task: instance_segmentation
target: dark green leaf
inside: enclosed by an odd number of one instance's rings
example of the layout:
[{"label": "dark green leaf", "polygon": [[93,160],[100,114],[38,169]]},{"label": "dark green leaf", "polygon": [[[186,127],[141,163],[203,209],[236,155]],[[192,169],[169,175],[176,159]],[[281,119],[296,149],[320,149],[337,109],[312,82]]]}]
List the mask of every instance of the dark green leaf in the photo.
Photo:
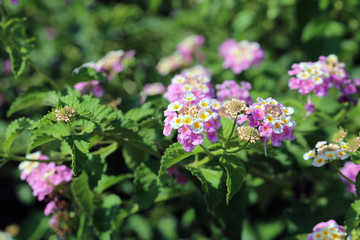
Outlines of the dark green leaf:
[{"label": "dark green leaf", "polygon": [[226,203],[229,204],[229,202],[233,196],[241,190],[244,180],[245,182],[246,176],[246,170],[244,165],[240,158],[237,157],[232,155],[224,155],[220,157],[220,163],[222,164],[225,169],[227,173],[227,178],[226,182],[227,188]]},{"label": "dark green leaf", "polygon": [[119,213],[120,209],[121,200],[117,195],[113,194],[106,196],[103,200],[101,205],[97,206],[94,211],[93,218],[93,222],[96,229],[97,235],[98,235],[100,239],[104,239],[104,240],[108,239],[110,240],[110,235],[115,228],[115,224],[116,218]]},{"label": "dark green leaf", "polygon": [[5,135],[5,139],[3,144],[3,148],[4,152],[8,152],[9,151],[12,144],[16,138],[18,136],[25,130],[30,128],[30,127],[33,123],[33,121],[31,119],[27,118],[20,118],[11,122],[6,130]]},{"label": "dark green leaf", "polygon": [[58,100],[58,97],[55,91],[51,91],[48,89],[43,87],[35,86],[36,87],[31,87],[22,93],[21,94],[11,105],[9,111],[7,112],[7,116],[10,116],[16,112],[25,109],[25,108],[43,106],[51,106],[55,107]]},{"label": "dark green leaf", "polygon": [[67,144],[68,144],[72,151],[72,167],[74,174],[74,175],[78,175],[85,165],[87,160],[89,159],[89,147],[90,143],[89,140],[89,136],[83,135],[72,135],[65,137],[65,140]]},{"label": "dark green leaf", "polygon": [[221,127],[219,130],[219,133],[218,133],[221,138],[225,140],[229,138],[233,125],[233,120],[229,120],[231,119],[225,117],[221,117],[221,118],[220,122],[222,126]]},{"label": "dark green leaf", "polygon": [[86,172],[82,172],[79,176],[73,179],[71,183],[71,189],[74,196],[76,202],[82,210],[83,210],[89,215],[87,216],[92,216],[94,209],[94,204],[93,202],[94,198],[94,194],[90,189],[88,183],[88,176]]},{"label": "dark green leaf", "polygon": [[221,200],[222,194],[220,190],[221,176],[222,178],[223,172],[219,166],[218,167],[208,168],[204,168],[206,167],[199,168],[187,167],[187,168],[192,174],[193,175],[198,178],[202,185],[202,187],[205,197],[208,209],[210,210],[215,208],[220,202]]},{"label": "dark green leaf", "polygon": [[157,180],[157,177],[154,172],[151,171],[150,168],[143,163],[142,163],[135,169],[134,176],[134,183],[136,187],[136,194],[135,198],[139,205],[140,210],[141,209],[145,209],[151,206],[153,203],[159,192],[159,188]]}]

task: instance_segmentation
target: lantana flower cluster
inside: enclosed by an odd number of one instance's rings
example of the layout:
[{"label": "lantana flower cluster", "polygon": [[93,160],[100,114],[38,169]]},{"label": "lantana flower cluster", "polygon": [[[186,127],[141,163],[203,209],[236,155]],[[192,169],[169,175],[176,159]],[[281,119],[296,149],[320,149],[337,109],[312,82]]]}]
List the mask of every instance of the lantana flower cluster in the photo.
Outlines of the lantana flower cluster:
[{"label": "lantana flower cluster", "polygon": [[197,96],[204,95],[209,98],[213,98],[215,94],[215,91],[212,86],[210,82],[211,81],[209,77],[202,75],[193,74],[192,71],[184,74],[178,74],[173,77],[170,84],[167,89],[167,92],[163,95],[170,103],[177,100],[182,99],[185,93],[191,93]]},{"label": "lantana flower cluster", "polygon": [[223,68],[230,68],[236,74],[238,74],[254,65],[258,65],[264,58],[264,51],[260,47],[260,45],[256,42],[242,41],[238,42],[234,39],[229,39],[222,43],[219,49],[219,54],[223,59],[224,57]]},{"label": "lantana flower cluster", "polygon": [[348,152],[356,152],[359,147],[360,149],[360,137],[354,137],[346,142],[344,139],[346,137],[347,133],[345,130],[341,129],[333,134],[332,139],[332,143],[327,143],[327,141],[319,141],[315,146],[315,148],[304,154],[303,157],[306,160],[313,159],[312,166],[320,167],[324,165],[329,162],[337,160],[344,160],[349,157]]},{"label": "lantana flower cluster", "polygon": [[348,158],[349,145],[345,142],[335,143],[329,143],[329,144],[325,141],[319,141],[315,146],[315,148],[308,152],[304,154],[303,158],[306,160],[313,159],[313,161],[312,165],[318,167],[320,167],[324,165],[329,162],[336,160],[344,160]]},{"label": "lantana flower cluster", "polygon": [[172,55],[168,56],[162,58],[156,66],[156,70],[162,75],[166,75],[175,70],[181,67],[187,66],[192,63],[196,56],[200,61],[204,59],[204,54],[198,49],[204,44],[205,40],[202,35],[192,35],[187,37],[183,41],[178,44],[177,49]]},{"label": "lantana flower cluster", "polygon": [[[39,201],[47,200],[48,202],[44,210],[44,214],[47,216],[53,214],[49,221],[50,227],[54,228],[60,236],[64,235],[67,230],[60,226],[59,222],[61,221],[65,223],[67,219],[63,219],[64,213],[65,215],[64,209],[68,208],[69,203],[64,200],[60,200],[59,197],[64,191],[66,185],[72,180],[73,174],[71,169],[64,165],[57,165],[53,162],[48,163],[44,162],[24,161],[19,164],[20,174],[20,178],[27,181],[33,191],[33,195],[37,197]],[[27,159],[38,160],[49,160],[48,156],[42,155],[40,151],[33,153],[26,156]]]},{"label": "lantana flower cluster", "polygon": [[[307,239],[308,240],[322,240],[326,239],[333,240],[331,239],[341,240],[345,240],[346,238],[346,231],[345,231],[343,226],[337,224],[336,221],[331,219],[332,220],[330,220],[326,222],[321,222],[314,226],[313,231],[312,233],[308,234]],[[346,239],[349,240],[353,237],[350,236]]]},{"label": "lantana flower cluster", "polygon": [[[96,62],[89,62],[84,64],[78,68],[73,71],[78,74],[81,68],[92,68],[101,73],[105,73],[108,80],[110,81],[118,74],[126,69],[129,64],[132,60],[135,54],[135,50],[131,50],[126,52],[122,50],[115,51],[111,51],[107,53],[104,57]],[[99,81],[95,79],[96,80],[89,81],[79,82],[73,86],[82,93],[86,94],[93,91],[94,96],[98,97],[102,97],[104,94],[104,90]]]},{"label": "lantana flower cluster", "polygon": [[222,83],[223,84],[218,84],[215,86],[217,99],[222,103],[223,103],[227,100],[234,98],[238,99],[243,100],[248,104],[252,104],[253,103],[253,99],[251,98],[249,90],[253,89],[251,83],[245,81],[241,81],[240,85],[234,80],[227,80]]},{"label": "lantana flower cluster", "polygon": [[199,64],[195,65],[193,67],[187,68],[181,71],[181,74],[190,75],[188,74],[196,75],[200,75],[205,76],[211,79],[212,75],[212,73],[210,69],[206,68],[203,66]]},{"label": "lantana flower cluster", "polygon": [[186,93],[183,98],[169,104],[164,113],[165,117],[165,124],[163,132],[165,136],[169,136],[174,128],[178,133],[178,141],[182,144],[185,151],[190,152],[194,149],[195,146],[202,144],[204,138],[203,133],[205,133],[207,137],[212,143],[217,142],[218,138],[217,131],[221,126],[218,114],[218,101],[214,99],[211,99],[205,95],[200,95],[196,96],[191,93]]},{"label": "lantana flower cluster", "polygon": [[[271,141],[272,146],[279,147],[282,141],[287,140],[294,140],[293,129],[296,124],[291,115],[294,113],[294,109],[290,107],[286,107],[274,99],[272,98],[263,99],[261,98],[257,98],[257,103],[253,103],[247,108],[246,112],[239,115],[237,122],[239,125],[243,125],[245,121],[248,122],[248,126],[256,129],[258,131],[247,129],[253,134],[259,133],[260,139],[265,144]],[[254,136],[254,140],[259,139],[254,135]]]},{"label": "lantana flower cluster", "polygon": [[[345,69],[345,64],[339,61],[337,56],[333,54],[326,56],[320,56],[318,62],[304,62],[293,64],[292,69],[288,73],[291,77],[289,81],[289,88],[295,90],[304,95],[314,92],[317,97],[321,97],[328,96],[330,88],[334,87],[340,90],[341,94],[339,98],[339,102],[352,101],[357,105],[357,100],[352,95],[358,92],[356,86],[357,80],[351,81],[348,74]],[[308,99],[307,108],[313,107],[310,100]],[[359,81],[358,85],[360,85]]]},{"label": "lantana flower cluster", "polygon": [[[38,197],[39,202],[40,201],[44,200],[46,196],[51,194],[55,187],[61,184],[67,183],[71,181],[73,175],[72,170],[68,168],[64,165],[57,165],[53,162],[47,163],[36,162],[30,161],[25,161],[20,163],[19,168],[21,171],[20,178],[27,181],[33,191],[33,195]],[[36,160],[48,160],[47,156],[43,155],[39,152],[35,152],[26,156],[26,158]]]}]

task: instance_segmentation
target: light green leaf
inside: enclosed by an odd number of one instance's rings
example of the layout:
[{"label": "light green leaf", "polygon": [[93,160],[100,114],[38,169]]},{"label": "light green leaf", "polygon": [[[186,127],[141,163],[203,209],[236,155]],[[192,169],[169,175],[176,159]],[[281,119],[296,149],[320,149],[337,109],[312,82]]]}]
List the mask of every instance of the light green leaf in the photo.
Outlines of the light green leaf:
[{"label": "light green leaf", "polygon": [[195,154],[203,152],[201,148],[197,146],[192,152],[187,152],[183,150],[183,146],[180,143],[176,142],[169,146],[165,151],[161,158],[161,160],[159,174],[160,175],[166,174],[166,170],[175,164]]},{"label": "light green leaf", "polygon": [[240,158],[237,157],[232,155],[224,155],[220,157],[220,163],[222,164],[225,169],[227,173],[227,178],[226,182],[227,188],[226,203],[229,204],[229,202],[233,196],[241,190],[244,180],[245,182],[246,176],[246,170],[244,165]]},{"label": "light green leaf", "polygon": [[222,126],[221,127],[219,130],[218,134],[221,138],[225,140],[229,138],[233,125],[233,120],[229,120],[231,119],[225,117],[221,117],[220,122]]},{"label": "light green leaf", "polygon": [[94,194],[90,189],[88,183],[88,176],[85,171],[77,177],[73,179],[71,183],[71,189],[74,196],[76,202],[79,206],[80,208],[86,212],[89,217],[93,215],[94,209],[94,204],[93,202],[94,198]]},{"label": "light green leaf", "polygon": [[125,180],[132,178],[132,174],[123,174],[121,175],[116,176],[106,175],[102,175],[101,179],[99,180],[96,188],[96,192],[101,193],[105,190],[112,186],[117,184]]},{"label": "light green leaf", "polygon": [[348,233],[346,234],[350,234],[352,230],[359,227],[360,225],[360,200],[355,200],[351,205],[346,214],[345,219],[345,231]]},{"label": "light green leaf", "polygon": [[12,144],[16,138],[18,136],[25,130],[30,128],[30,127],[33,123],[33,121],[31,119],[27,118],[20,118],[11,122],[6,130],[5,135],[5,139],[3,144],[3,148],[4,152],[8,152],[9,151]]},{"label": "light green leaf", "polygon": [[51,91],[46,88],[38,86],[34,86],[36,87],[31,87],[23,92],[19,97],[15,99],[15,100],[11,105],[9,110],[7,113],[8,117],[17,112],[26,108],[32,107],[45,106],[51,106],[55,107],[58,100],[58,97],[55,91]]}]

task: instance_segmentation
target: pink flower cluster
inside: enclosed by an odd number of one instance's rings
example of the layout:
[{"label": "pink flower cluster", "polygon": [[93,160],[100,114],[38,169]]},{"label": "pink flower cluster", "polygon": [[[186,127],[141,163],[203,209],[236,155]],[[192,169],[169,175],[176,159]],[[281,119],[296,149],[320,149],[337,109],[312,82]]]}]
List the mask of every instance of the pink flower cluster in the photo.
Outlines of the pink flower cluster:
[{"label": "pink flower cluster", "polygon": [[210,98],[214,98],[215,92],[210,82],[210,78],[206,76],[202,75],[198,75],[191,72],[187,72],[186,74],[179,74],[174,76],[171,81],[171,84],[168,86],[167,91],[164,96],[170,103],[177,100],[182,99],[185,93],[193,93],[195,96],[204,95]]},{"label": "pink flower cluster", "polygon": [[226,80],[221,84],[217,84],[215,88],[216,88],[216,95],[218,100],[222,103],[233,98],[236,98],[240,100],[244,100],[247,104],[251,104],[253,103],[253,99],[251,98],[249,90],[253,89],[251,83],[244,81],[241,82],[241,85],[237,84],[235,80]]},{"label": "pink flower cluster", "polygon": [[223,59],[224,57],[223,68],[231,68],[234,73],[238,74],[245,70],[249,69],[253,65],[258,65],[264,58],[264,51],[260,47],[260,45],[256,42],[242,41],[238,42],[234,39],[229,39],[222,43],[219,49],[219,54]]},{"label": "pink flower cluster", "polygon": [[[44,200],[46,196],[52,193],[55,187],[61,184],[66,183],[71,181],[73,175],[72,170],[63,165],[57,166],[54,162],[48,163],[44,163],[29,161],[25,161],[20,163],[19,168],[21,172],[20,178],[27,181],[33,191],[33,195],[38,197],[39,202],[40,201]],[[35,153],[27,155],[26,158],[36,160],[48,160],[47,156],[43,155],[39,152],[35,152]]]},{"label": "pink flower cluster", "polygon": [[181,71],[181,74],[190,75],[190,74],[195,75],[200,75],[205,76],[209,78],[213,77],[212,76],[211,70],[201,65],[198,64],[192,67],[188,68],[187,68]]},{"label": "pink flower cluster", "polygon": [[[123,50],[118,50],[116,51],[111,51],[106,54],[103,58],[96,62],[90,62],[86,63],[79,67],[74,70],[74,73],[78,73],[82,68],[92,68],[99,72],[105,73],[109,82],[119,73],[125,70],[127,66],[132,59],[135,54],[135,50],[131,50],[125,53]],[[97,80],[90,81],[80,82],[74,85],[74,88],[80,91],[82,94],[86,94],[93,91],[94,96],[98,97],[102,97],[104,94],[104,90],[99,81]]]},{"label": "pink flower cluster", "polygon": [[186,37],[183,41],[178,44],[177,49],[172,55],[162,58],[156,66],[156,70],[162,75],[166,75],[175,70],[181,67],[187,66],[192,63],[195,57],[200,61],[204,59],[204,54],[198,49],[204,44],[205,40],[202,35],[193,35]]},{"label": "pink flower cluster", "polygon": [[83,94],[87,94],[91,92],[97,97],[102,97],[104,94],[104,88],[101,86],[99,81],[97,80],[94,80],[90,81],[78,82],[78,83],[74,85],[74,88],[81,92]]},{"label": "pink flower cluster", "polygon": [[[345,240],[346,235],[346,231],[345,231],[343,226],[337,224],[336,221],[331,219],[332,220],[330,220],[326,222],[321,222],[314,226],[313,231],[312,233],[308,234],[307,239],[308,240],[315,240],[332,239],[336,239],[340,240],[341,239]],[[346,239],[350,240],[352,237],[350,236]]]},{"label": "pink flower cluster", "polygon": [[269,140],[273,146],[278,147],[280,146],[283,140],[293,140],[296,138],[293,134],[293,127],[297,125],[291,116],[294,112],[294,109],[290,107],[287,107],[279,103],[273,98],[268,98],[265,100],[261,98],[257,98],[257,102],[250,105],[246,113],[239,115],[237,123],[241,125],[247,120],[250,127],[258,128],[261,137],[260,140],[264,142],[264,146]]},{"label": "pink flower cluster", "polygon": [[[317,97],[321,97],[328,96],[330,88],[334,87],[340,90],[341,94],[338,100],[340,102],[352,102],[356,105],[358,100],[353,95],[359,92],[356,86],[360,86],[360,82],[356,79],[353,81],[349,79],[349,75],[344,68],[346,64],[339,62],[336,55],[332,54],[328,56],[320,56],[318,62],[304,62],[293,64],[292,69],[288,73],[291,77],[289,81],[289,88],[295,90],[304,95],[314,92]],[[307,105],[313,107],[309,99]],[[311,113],[314,111],[311,109],[307,112]]]},{"label": "pink flower cluster", "polygon": [[164,93],[166,89],[164,85],[162,83],[158,82],[156,83],[152,83],[146,84],[143,88],[142,92],[140,94],[141,98],[140,103],[143,104],[144,104],[147,97],[148,96],[152,96],[162,94]]},{"label": "pink flower cluster", "polygon": [[[343,168],[340,169],[341,172],[347,177],[351,180],[355,182],[357,174],[360,172],[360,165],[358,165],[354,163],[349,161],[344,164]],[[347,184],[347,191],[352,194],[355,194],[356,190],[355,185],[348,182],[348,181],[341,177],[343,181]]]},{"label": "pink flower cluster", "polygon": [[211,99],[205,95],[199,95],[195,97],[195,95],[191,93],[186,93],[183,98],[169,104],[167,109],[164,113],[165,117],[165,124],[163,132],[164,136],[169,136],[174,128],[178,133],[178,141],[182,144],[185,151],[190,152],[194,149],[195,146],[202,144],[204,137],[202,133],[206,133],[208,139],[213,143],[218,141],[217,131],[221,126],[219,121],[218,110],[220,106],[217,100]]}]

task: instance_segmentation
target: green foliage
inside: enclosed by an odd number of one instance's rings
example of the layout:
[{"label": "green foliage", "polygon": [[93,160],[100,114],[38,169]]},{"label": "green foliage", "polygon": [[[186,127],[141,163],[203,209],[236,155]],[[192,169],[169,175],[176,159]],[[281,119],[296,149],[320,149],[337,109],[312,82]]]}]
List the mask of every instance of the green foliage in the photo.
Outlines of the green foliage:
[{"label": "green foliage", "polygon": [[208,167],[210,168],[203,167],[199,168],[187,167],[187,168],[191,173],[193,175],[201,182],[203,192],[205,196],[206,203],[209,210],[211,210],[215,208],[220,202],[222,197],[222,193],[220,190],[221,184],[221,180],[223,173],[223,172],[220,167]]},{"label": "green foliage", "polygon": [[11,59],[12,71],[15,77],[17,78],[22,75],[26,65],[26,63],[34,47],[35,38],[26,38],[26,30],[25,26],[26,18],[14,18],[16,19],[11,19],[7,22],[2,22],[2,27],[0,31],[1,36],[1,42],[5,45],[5,49],[9,55],[10,59]]},{"label": "green foliage", "polygon": [[360,226],[360,200],[355,200],[351,205],[346,214],[345,221],[345,229],[347,233],[347,234],[351,234],[351,232]]},{"label": "green foliage", "polygon": [[115,223],[117,215],[119,214],[121,201],[120,197],[114,194],[110,194],[104,198],[100,204],[95,205],[94,213],[93,216],[93,220],[96,231],[97,234],[100,239],[112,239],[110,238],[111,232],[115,230]]},{"label": "green foliage", "polygon": [[187,152],[183,150],[183,146],[180,143],[176,142],[169,146],[164,153],[161,158],[161,163],[159,173],[159,175],[162,175],[166,173],[166,170],[175,164],[193,155],[203,152],[201,148],[197,146],[192,152]]},{"label": "green foliage", "polygon": [[100,179],[97,184],[96,191],[97,193],[101,193],[107,189],[125,180],[132,178],[132,174],[123,174],[119,175],[115,175],[117,176],[109,175],[102,175]]},{"label": "green foliage", "polygon": [[136,187],[136,193],[135,197],[136,201],[139,205],[140,210],[141,209],[146,209],[150,207],[154,202],[154,201],[158,194],[159,190],[159,186],[156,174],[146,165],[142,163],[136,167],[134,174],[134,183]]},{"label": "green foliage", "polygon": [[243,184],[246,178],[246,170],[244,165],[240,158],[237,157],[233,155],[224,155],[220,157],[220,162],[225,169],[227,173],[227,178],[226,182],[227,188],[226,202],[228,205],[230,201],[233,196],[240,191]]},{"label": "green foliage", "polygon": [[73,195],[76,202],[83,211],[85,211],[89,218],[90,217],[91,217],[94,211],[95,206],[94,205],[94,194],[89,187],[88,180],[88,176],[86,172],[82,172],[79,176],[73,179],[71,183],[71,190]]},{"label": "green foliage", "polygon": [[16,138],[18,136],[25,130],[29,129],[33,122],[31,119],[27,118],[19,118],[10,123],[10,124],[6,130],[5,135],[5,139],[2,147],[4,151],[5,152],[9,152],[12,144]]},{"label": "green foliage", "polygon": [[360,174],[358,173],[356,177],[356,182],[355,180],[356,184],[356,195],[359,196],[360,196]]},{"label": "green foliage", "polygon": [[71,135],[64,138],[64,139],[69,146],[72,152],[72,168],[75,176],[79,174],[84,167],[86,163],[89,158],[89,150],[90,144],[89,140],[90,136],[82,135],[77,136],[75,135]]},{"label": "green foliage", "polygon": [[49,89],[42,87],[37,86],[33,86],[24,91],[11,105],[7,114],[8,117],[19,111],[27,108],[43,106],[51,106],[55,107],[55,106],[58,101],[58,97],[55,91],[50,91]]},{"label": "green foliage", "polygon": [[230,136],[233,125],[233,120],[229,120],[231,119],[225,117],[221,117],[220,124],[221,122],[221,128],[219,130],[219,136],[223,138],[221,139],[227,140],[229,137]]}]

